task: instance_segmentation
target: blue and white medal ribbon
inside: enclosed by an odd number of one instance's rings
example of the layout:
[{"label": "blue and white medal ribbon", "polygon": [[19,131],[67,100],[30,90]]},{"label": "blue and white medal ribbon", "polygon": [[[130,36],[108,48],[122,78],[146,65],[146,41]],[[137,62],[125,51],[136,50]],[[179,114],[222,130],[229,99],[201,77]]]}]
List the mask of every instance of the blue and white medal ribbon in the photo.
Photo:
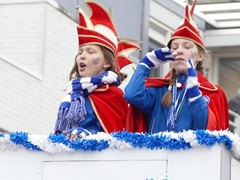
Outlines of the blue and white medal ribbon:
[{"label": "blue and white medal ribbon", "polygon": [[181,91],[178,96],[177,94],[177,82],[173,85],[172,90],[172,101],[170,106],[169,109],[168,117],[167,122],[167,130],[169,131],[173,131],[175,128],[177,124],[177,120],[180,113],[181,108],[183,104],[186,93],[186,87],[185,89],[186,83]]}]

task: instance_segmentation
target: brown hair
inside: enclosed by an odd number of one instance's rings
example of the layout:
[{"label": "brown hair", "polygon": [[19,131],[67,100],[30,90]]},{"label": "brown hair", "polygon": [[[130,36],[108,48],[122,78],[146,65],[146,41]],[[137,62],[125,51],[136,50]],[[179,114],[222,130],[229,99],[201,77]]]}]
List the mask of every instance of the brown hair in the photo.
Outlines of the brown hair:
[{"label": "brown hair", "polygon": [[[168,108],[170,105],[172,100],[171,89],[170,89],[174,84],[176,81],[177,75],[175,69],[172,68],[170,75],[169,81],[169,85],[170,87],[166,93],[164,95],[162,99],[162,105],[166,108]],[[204,74],[204,70],[203,61],[202,61],[198,62],[198,63],[196,67],[196,70],[200,72],[202,74]],[[204,49],[198,45],[197,46],[199,53],[203,53],[206,54],[206,53],[205,49]]]},{"label": "brown hair", "polygon": [[[101,49],[103,53],[105,60],[110,63],[110,67],[106,69],[109,71],[112,71],[116,73],[116,75],[117,73],[120,79],[120,85],[122,81],[127,78],[127,75],[116,70],[116,63],[115,59],[116,59],[113,52],[107,48],[103,46],[99,45],[98,45]],[[75,79],[76,78],[80,78],[80,75],[78,71],[78,68],[76,59],[78,55],[75,57],[75,61],[73,66],[70,72],[69,76],[69,80]]]}]

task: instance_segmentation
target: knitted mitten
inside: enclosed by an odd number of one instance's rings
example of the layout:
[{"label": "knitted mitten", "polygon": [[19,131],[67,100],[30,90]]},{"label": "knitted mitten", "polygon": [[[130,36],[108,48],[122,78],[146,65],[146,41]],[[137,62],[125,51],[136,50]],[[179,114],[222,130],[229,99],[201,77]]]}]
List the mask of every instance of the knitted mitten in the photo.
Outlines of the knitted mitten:
[{"label": "knitted mitten", "polygon": [[139,63],[144,65],[148,67],[149,68],[155,67],[156,68],[169,61],[173,61],[174,59],[169,48],[167,47],[163,48],[157,49],[147,53],[146,56],[145,56],[141,59]]}]

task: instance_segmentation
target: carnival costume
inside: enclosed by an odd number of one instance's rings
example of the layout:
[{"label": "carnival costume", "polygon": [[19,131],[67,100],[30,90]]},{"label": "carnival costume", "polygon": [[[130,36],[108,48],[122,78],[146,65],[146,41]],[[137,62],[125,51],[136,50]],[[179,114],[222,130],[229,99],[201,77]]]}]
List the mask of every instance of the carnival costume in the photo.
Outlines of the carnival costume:
[{"label": "carnival costume", "polygon": [[[74,79],[68,83],[67,90],[67,94],[63,99],[60,105],[57,120],[55,126],[55,131],[60,132],[67,130],[70,134],[76,131],[77,136],[83,132],[86,134],[93,133],[102,132],[110,133],[116,131],[121,131],[125,130],[142,132],[146,130],[144,125],[139,124],[133,125],[131,122],[133,119],[135,107],[129,105],[123,97],[123,91],[118,86],[120,83],[118,75],[111,71],[107,71],[100,75],[95,77],[87,77]],[[128,55],[135,50],[139,49],[138,46],[127,41],[120,39],[110,16],[102,6],[93,1],[86,1],[85,3],[89,8],[92,16],[88,17],[84,10],[78,7],[79,13],[79,26],[77,27],[79,46],[94,44],[103,46],[110,50],[116,56],[115,67],[116,67],[115,71],[119,71],[128,64],[132,63],[130,59],[128,59]]]},{"label": "carnival costume", "polygon": [[[171,55],[170,49],[172,40],[180,38],[191,40],[203,49],[205,48],[193,18],[193,13],[197,0],[195,0],[191,8],[190,10],[188,4],[186,7],[185,17],[183,21],[173,34],[166,48],[157,49],[148,53],[141,59],[131,80],[125,89],[125,98],[131,103],[135,105],[143,111],[145,112],[148,117],[148,133],[155,133],[161,131],[173,131],[177,132],[190,129],[195,130],[199,129],[220,130],[227,129],[229,125],[227,101],[224,93],[219,86],[217,86],[207,80],[201,73],[196,71],[191,59],[186,62],[188,69],[188,74],[178,74],[175,84],[169,86],[169,79],[170,73],[164,78],[148,78],[150,74],[150,68],[158,67],[167,62],[175,60]],[[167,91],[171,91],[172,101],[168,108],[164,107],[161,102],[163,97]]]}]

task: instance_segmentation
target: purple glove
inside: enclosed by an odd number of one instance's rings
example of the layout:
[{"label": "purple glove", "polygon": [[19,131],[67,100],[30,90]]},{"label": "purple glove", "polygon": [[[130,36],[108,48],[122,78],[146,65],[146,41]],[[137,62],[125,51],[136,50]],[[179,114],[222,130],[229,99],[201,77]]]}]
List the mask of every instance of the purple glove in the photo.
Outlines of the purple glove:
[{"label": "purple glove", "polygon": [[192,59],[191,59],[186,62],[188,69],[188,76],[187,83],[186,87],[188,96],[189,98],[189,102],[192,102],[196,100],[197,99],[202,96],[202,94],[200,90],[199,90],[198,73],[193,64],[193,63]]},{"label": "purple glove", "polygon": [[169,61],[174,61],[174,57],[171,54],[170,48],[166,47],[164,48],[157,49],[147,53],[146,56],[145,56],[141,59],[139,63],[144,65],[150,68],[154,67],[156,68]]}]

